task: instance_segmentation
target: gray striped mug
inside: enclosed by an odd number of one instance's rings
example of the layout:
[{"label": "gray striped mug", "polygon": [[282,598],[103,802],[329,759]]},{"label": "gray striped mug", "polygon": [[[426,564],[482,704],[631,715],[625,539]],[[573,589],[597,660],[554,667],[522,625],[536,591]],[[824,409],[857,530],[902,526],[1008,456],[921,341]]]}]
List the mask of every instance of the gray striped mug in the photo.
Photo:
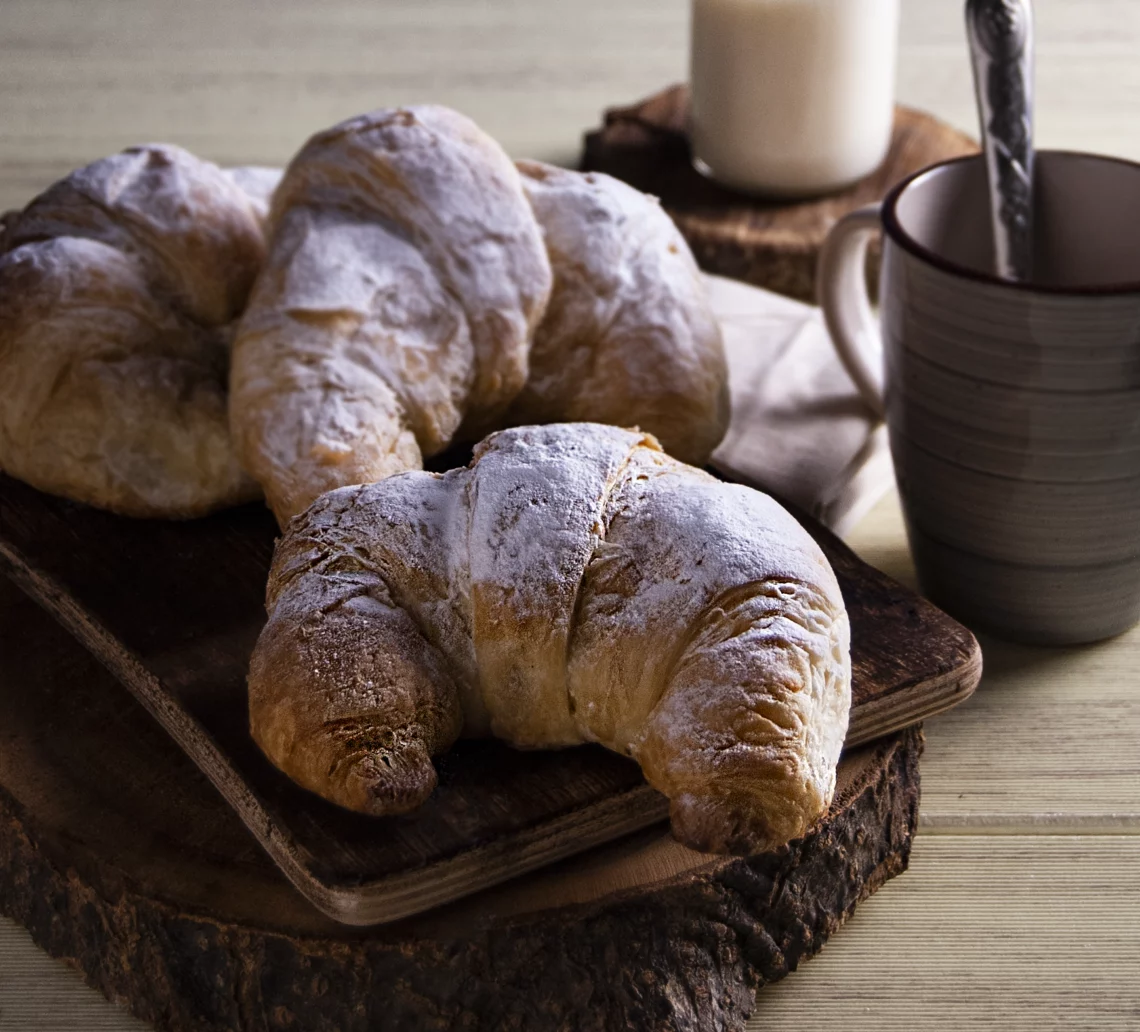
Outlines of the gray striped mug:
[{"label": "gray striped mug", "polygon": [[[948,611],[980,630],[1027,642],[1073,645],[1118,634],[1140,621],[1140,164],[1087,154],[1047,151],[1037,154],[1034,273],[1030,284],[1009,283],[994,276],[984,164],[975,156],[930,167],[897,185],[882,204],[857,211],[837,222],[824,245],[819,264],[819,298],[839,355],[869,404],[886,419],[911,550],[923,592]],[[884,234],[878,321],[865,292],[864,259],[868,240],[881,229]]]}]

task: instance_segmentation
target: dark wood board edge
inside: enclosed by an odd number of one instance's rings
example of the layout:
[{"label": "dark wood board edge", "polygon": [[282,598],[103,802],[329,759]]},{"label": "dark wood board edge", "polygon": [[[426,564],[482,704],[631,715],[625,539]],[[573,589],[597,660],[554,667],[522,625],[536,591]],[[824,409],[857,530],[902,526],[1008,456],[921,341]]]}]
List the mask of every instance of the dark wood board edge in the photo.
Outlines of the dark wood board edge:
[{"label": "dark wood board edge", "polygon": [[331,885],[313,872],[312,859],[271,815],[242,776],[226,758],[205,729],[185,711],[147,668],[50,578],[38,572],[14,549],[0,538],[0,570],[47,611],[120,681],[200,768],[294,886],[319,910],[345,925],[366,926],[401,920],[667,819],[668,801],[646,784],[498,841],[464,851],[461,855],[409,872],[351,886]]},{"label": "dark wood board edge", "polygon": [[[201,770],[255,836],[288,879],[311,900],[311,878],[291,838],[276,825],[259,800],[205,730],[174,698],[157,677],[51,578],[39,572],[15,549],[0,537],[0,570],[79,641],[127,690],[166,731]],[[315,899],[314,904],[324,909]]]}]

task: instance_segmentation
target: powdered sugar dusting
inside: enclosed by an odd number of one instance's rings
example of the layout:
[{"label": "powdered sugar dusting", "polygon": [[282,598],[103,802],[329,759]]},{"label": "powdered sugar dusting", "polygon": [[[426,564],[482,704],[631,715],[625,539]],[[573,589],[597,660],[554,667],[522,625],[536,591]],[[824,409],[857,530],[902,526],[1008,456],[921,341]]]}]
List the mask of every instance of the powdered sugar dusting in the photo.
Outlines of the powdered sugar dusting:
[{"label": "powdered sugar dusting", "polygon": [[255,498],[259,488],[238,465],[226,423],[226,375],[232,322],[243,309],[266,248],[253,202],[220,168],[173,146],[151,144],[98,160],[51,186],[20,212],[6,215],[0,235],[0,467],[38,488],[121,513],[144,517],[187,518]]}]

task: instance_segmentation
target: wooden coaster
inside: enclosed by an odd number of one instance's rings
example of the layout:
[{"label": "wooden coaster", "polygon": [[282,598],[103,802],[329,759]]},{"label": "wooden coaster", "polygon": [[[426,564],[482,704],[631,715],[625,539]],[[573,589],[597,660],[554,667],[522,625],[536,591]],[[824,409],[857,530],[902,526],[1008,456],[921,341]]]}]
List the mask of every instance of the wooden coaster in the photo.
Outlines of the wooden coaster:
[{"label": "wooden coaster", "polygon": [[710,857],[679,847],[660,825],[417,918],[369,930],[344,927],[317,912],[287,881],[206,777],[138,702],[63,629],[12,585],[0,580],[0,911],[26,926],[41,948],[76,965],[91,984],[141,1018],[170,1031],[340,1032],[477,1029],[562,1030],[667,1029],[679,1032],[743,1029],[757,986],[782,977],[819,949],[862,899],[906,867],[917,818],[921,734],[912,728],[845,754],[832,813],[813,833],[784,850],[744,860]]},{"label": "wooden coaster", "polygon": [[[853,209],[880,201],[897,181],[931,164],[979,150],[974,140],[926,113],[903,107],[897,108],[892,142],[886,159],[874,173],[840,193],[802,201],[773,201],[752,197],[721,186],[699,174],[693,166],[686,130],[689,112],[688,86],[678,84],[635,105],[607,110],[602,128],[586,135],[581,168],[608,173],[660,198],[687,240],[702,269],[813,303],[815,268],[820,247],[834,221]],[[869,261],[872,283],[877,279],[877,254]]]}]

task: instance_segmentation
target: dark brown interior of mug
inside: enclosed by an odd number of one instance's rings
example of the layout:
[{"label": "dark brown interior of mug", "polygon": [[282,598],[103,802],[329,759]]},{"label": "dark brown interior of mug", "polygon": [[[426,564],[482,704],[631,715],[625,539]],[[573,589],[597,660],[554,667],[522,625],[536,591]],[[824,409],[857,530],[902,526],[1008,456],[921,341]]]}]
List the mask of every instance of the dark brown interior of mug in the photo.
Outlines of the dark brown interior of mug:
[{"label": "dark brown interior of mug", "polygon": [[[1037,154],[1035,183],[1034,264],[1032,286],[1064,291],[1140,290],[1140,165],[1120,159],[1068,152],[1042,151]],[[973,277],[994,278],[993,240],[985,166],[980,156],[947,163],[922,172],[896,189],[888,199],[884,215],[885,228],[900,245],[945,268]]]}]

